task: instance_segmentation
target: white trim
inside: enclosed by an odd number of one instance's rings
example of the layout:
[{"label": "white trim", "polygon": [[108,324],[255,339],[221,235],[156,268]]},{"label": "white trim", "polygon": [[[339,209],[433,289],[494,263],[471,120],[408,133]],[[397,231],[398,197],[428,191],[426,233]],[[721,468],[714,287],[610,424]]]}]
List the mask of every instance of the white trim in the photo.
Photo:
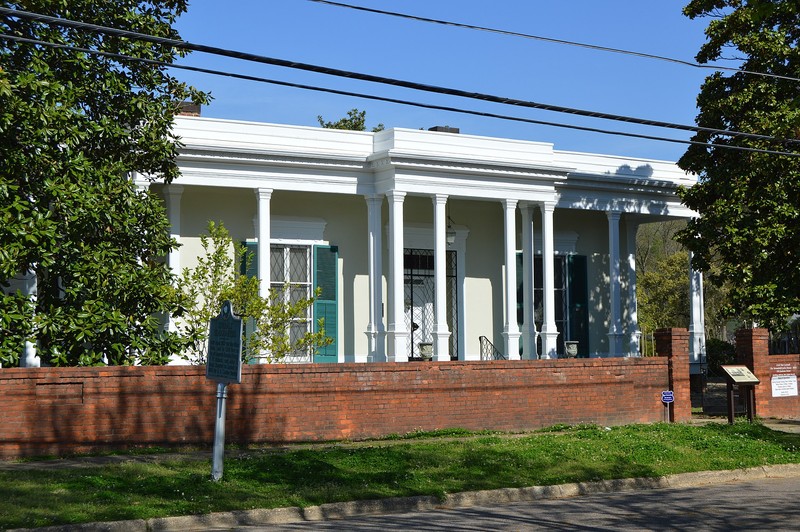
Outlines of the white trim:
[{"label": "white trim", "polygon": [[286,242],[291,241],[299,241],[320,242],[324,242],[324,231],[328,221],[318,218],[312,218],[281,216],[273,216],[271,220],[271,239],[273,242],[282,241]]},{"label": "white trim", "polygon": [[[578,233],[571,231],[554,231],[554,255],[571,255],[577,253],[577,244],[580,235]],[[540,233],[536,233],[534,236],[534,247],[536,255],[541,255],[543,247],[542,242],[542,238]]]}]

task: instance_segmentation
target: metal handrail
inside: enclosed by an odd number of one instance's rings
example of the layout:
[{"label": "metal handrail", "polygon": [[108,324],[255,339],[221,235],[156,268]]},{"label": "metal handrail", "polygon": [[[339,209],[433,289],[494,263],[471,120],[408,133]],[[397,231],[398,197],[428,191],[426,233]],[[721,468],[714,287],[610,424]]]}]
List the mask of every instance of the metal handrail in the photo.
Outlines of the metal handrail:
[{"label": "metal handrail", "polygon": [[483,336],[479,336],[481,360],[502,360],[507,359],[492,343],[487,337]]}]

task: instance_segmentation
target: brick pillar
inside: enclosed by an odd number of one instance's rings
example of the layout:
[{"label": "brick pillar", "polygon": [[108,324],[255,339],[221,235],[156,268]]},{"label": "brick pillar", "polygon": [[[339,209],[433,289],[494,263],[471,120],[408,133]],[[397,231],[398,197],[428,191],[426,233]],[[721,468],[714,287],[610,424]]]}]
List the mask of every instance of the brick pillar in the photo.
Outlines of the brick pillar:
[{"label": "brick pillar", "polygon": [[747,366],[759,380],[760,384],[754,387],[755,415],[770,417],[769,405],[771,396],[771,377],[769,355],[769,330],[761,328],[754,329],[741,329],[736,332],[735,344],[737,359],[739,363]]},{"label": "brick pillar", "polygon": [[691,400],[689,370],[689,342],[690,336],[688,330],[684,328],[671,328],[667,329],[660,329],[655,332],[656,355],[668,358],[668,387],[674,394],[674,402],[670,409],[670,422],[677,422],[689,421],[691,417]]}]

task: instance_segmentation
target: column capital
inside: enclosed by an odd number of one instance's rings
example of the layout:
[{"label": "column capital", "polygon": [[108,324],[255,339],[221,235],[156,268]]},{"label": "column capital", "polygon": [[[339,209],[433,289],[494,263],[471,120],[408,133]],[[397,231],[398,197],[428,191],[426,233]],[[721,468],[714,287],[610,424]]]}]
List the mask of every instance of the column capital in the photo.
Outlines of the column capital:
[{"label": "column capital", "polygon": [[516,209],[518,202],[519,204],[518,200],[514,199],[504,199],[500,201],[503,205],[505,209]]},{"label": "column capital", "polygon": [[180,197],[184,190],[184,186],[177,184],[170,184],[164,188],[164,193],[171,197]]},{"label": "column capital", "polygon": [[273,189],[265,188],[256,188],[258,189],[254,189],[254,192],[258,198],[259,199],[267,200],[271,199],[271,196],[273,192]]},{"label": "column capital", "polygon": [[385,195],[390,201],[397,202],[402,202],[405,197],[407,193],[403,191],[393,190],[388,190]]},{"label": "column capital", "polygon": [[367,193],[369,194],[364,194],[364,197],[367,202],[375,202],[382,201],[384,197],[384,194],[376,193]]},{"label": "column capital", "polygon": [[437,204],[443,205],[446,204],[449,197],[447,194],[435,194],[432,196],[432,200],[435,206]]},{"label": "column capital", "polygon": [[546,200],[544,201],[537,202],[538,207],[544,212],[554,212],[556,205],[556,200]]},{"label": "column capital", "polygon": [[606,211],[607,218],[611,221],[619,221],[622,213],[619,211]]}]

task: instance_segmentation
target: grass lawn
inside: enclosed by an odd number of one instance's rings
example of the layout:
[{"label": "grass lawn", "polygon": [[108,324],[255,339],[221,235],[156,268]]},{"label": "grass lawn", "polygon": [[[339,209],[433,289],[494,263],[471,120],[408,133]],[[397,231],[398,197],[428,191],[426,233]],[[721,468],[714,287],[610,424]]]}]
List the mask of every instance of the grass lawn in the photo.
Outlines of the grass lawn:
[{"label": "grass lawn", "polygon": [[149,463],[133,462],[77,469],[0,471],[0,529],[194,514],[242,509],[308,506],[330,502],[416,495],[436,495],[464,491],[634,477],[654,477],[683,472],[743,468],[764,465],[800,462],[800,435],[776,432],[758,424],[708,425],[658,424],[606,428],[593,426],[563,427],[523,435],[487,434],[416,434],[389,440],[325,445],[285,451],[253,450],[241,458],[226,458],[223,481],[210,481],[211,461],[184,460]]}]

